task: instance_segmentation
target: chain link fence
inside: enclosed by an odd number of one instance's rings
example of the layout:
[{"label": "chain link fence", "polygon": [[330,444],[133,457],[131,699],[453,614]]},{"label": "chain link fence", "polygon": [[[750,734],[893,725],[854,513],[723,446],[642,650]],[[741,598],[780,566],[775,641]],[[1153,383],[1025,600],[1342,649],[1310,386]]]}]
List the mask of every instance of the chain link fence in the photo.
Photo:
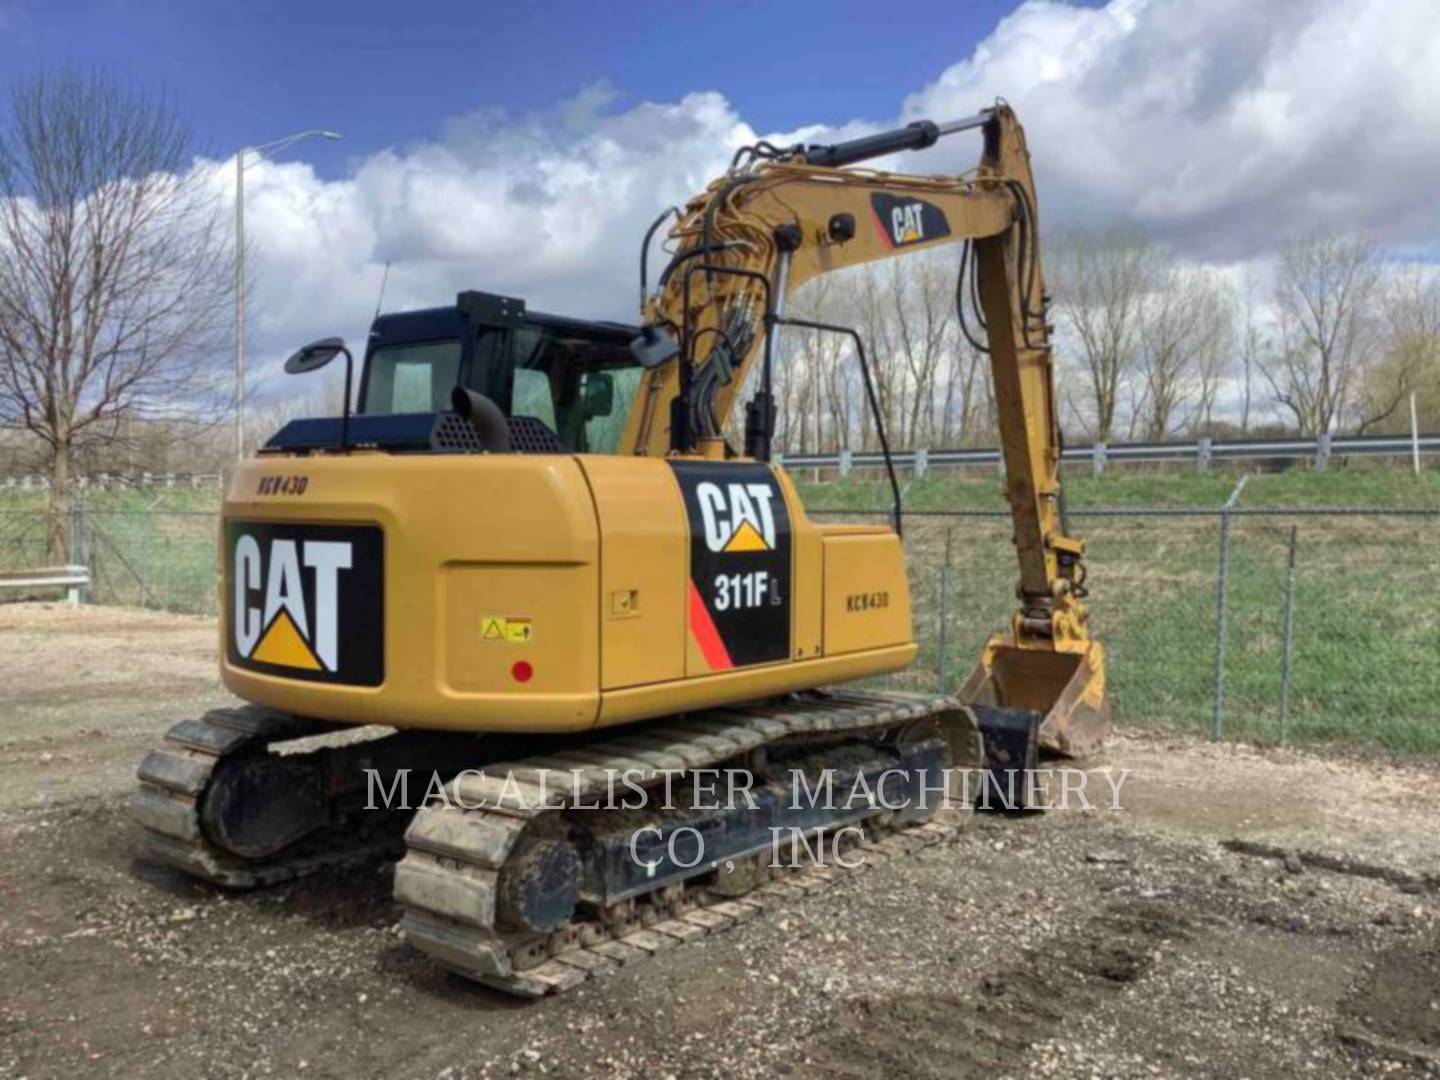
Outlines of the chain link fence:
[{"label": "chain link fence", "polygon": [[[1106,645],[1116,721],[1126,727],[1164,729],[1258,742],[1340,742],[1404,753],[1440,750],[1440,510],[1258,509],[1223,511],[1119,508],[1070,511],[1074,530],[1086,539],[1091,630]],[[907,513],[905,535],[919,656],[913,669],[885,681],[898,688],[953,690],[964,679],[989,634],[1005,629],[1014,606],[1016,577],[1009,516],[1001,511]],[[855,518],[853,511],[811,512],[814,516]]]},{"label": "chain link fence", "polygon": [[[69,516],[70,563],[89,567],[92,583],[82,592],[86,603],[132,606],[181,614],[214,615],[217,610],[216,540],[219,516],[214,510],[138,509],[87,509],[80,505]],[[43,511],[5,510],[0,511],[0,571],[32,569],[49,565],[48,548],[49,515]]]},{"label": "chain link fence", "polygon": [[[1116,719],[1122,725],[1266,742],[1338,742],[1399,752],[1440,750],[1440,510],[1246,509],[1227,511],[1159,508],[1072,509],[1073,528],[1087,540],[1092,629],[1107,646]],[[1008,513],[975,510],[907,512],[905,530],[919,658],[912,669],[886,680],[892,687],[953,690],[964,679],[988,634],[1004,629],[1014,605],[1015,567]],[[216,511],[143,505],[132,509],[76,510],[70,528],[75,559],[92,569],[87,601],[213,617],[217,610]],[[46,565],[46,514],[38,508],[0,511],[0,571]],[[888,520],[888,512],[811,511],[820,520]]]}]

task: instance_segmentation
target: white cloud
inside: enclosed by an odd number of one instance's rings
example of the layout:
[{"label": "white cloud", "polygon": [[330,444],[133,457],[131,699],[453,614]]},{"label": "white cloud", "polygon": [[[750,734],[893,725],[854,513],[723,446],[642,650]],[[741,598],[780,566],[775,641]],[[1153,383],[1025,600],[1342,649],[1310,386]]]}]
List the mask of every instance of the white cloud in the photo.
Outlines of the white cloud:
[{"label": "white cloud", "polygon": [[[1014,104],[1029,133],[1046,224],[1137,220],[1190,255],[1224,261],[1260,256],[1288,230],[1312,224],[1367,228],[1394,249],[1428,253],[1440,230],[1440,14],[1434,0],[1209,0],[1202,4],[1117,0],[1098,10],[1033,0],[1003,20],[983,43],[926,87],[896,85],[896,117],[846,124],[845,135],[922,116],[942,120],[969,114],[998,95]],[[365,158],[343,180],[321,181],[303,163],[261,163],[247,171],[247,223],[253,246],[251,348],[256,368],[272,367],[297,342],[338,331],[363,342],[386,261],[392,263],[385,305],[389,310],[446,303],[463,287],[522,295],[536,308],[599,317],[634,317],[639,239],[657,212],[701,189],[755,133],[721,93],[696,91],[677,101],[618,107],[613,92],[598,86],[542,115],[518,118],[489,107],[443,123],[434,141]],[[970,167],[978,150],[973,138],[961,137],[906,162],[922,172]],[[819,128],[772,138],[824,138]]]},{"label": "white cloud", "polygon": [[[360,342],[374,309],[386,262],[391,265],[384,306],[391,310],[447,304],[460,289],[476,288],[522,296],[535,308],[596,317],[629,318],[635,314],[639,241],[647,224],[667,205],[683,202],[725,168],[735,149],[757,138],[718,93],[694,93],[674,103],[644,103],[615,113],[608,92],[595,88],[541,116],[515,121],[495,110],[481,109],[445,124],[440,139],[402,151],[383,151],[360,162],[346,180],[322,181],[305,164],[260,162],[246,171],[246,213],[250,284],[249,325],[256,370],[272,373],[283,353],[305,339],[339,331]],[[262,396],[277,390],[273,376],[259,389]]]},{"label": "white cloud", "polygon": [[999,94],[1012,102],[1026,125],[1048,220],[1134,219],[1200,256],[1231,258],[1263,253],[1285,232],[1315,224],[1370,229],[1389,244],[1424,248],[1434,243],[1440,214],[1432,194],[1440,184],[1440,8],[1431,0],[1219,0],[1199,4],[1116,0],[1105,8],[1087,11],[1049,2],[1029,2],[1005,19],[975,53],[905,100],[905,117],[961,115]]}]

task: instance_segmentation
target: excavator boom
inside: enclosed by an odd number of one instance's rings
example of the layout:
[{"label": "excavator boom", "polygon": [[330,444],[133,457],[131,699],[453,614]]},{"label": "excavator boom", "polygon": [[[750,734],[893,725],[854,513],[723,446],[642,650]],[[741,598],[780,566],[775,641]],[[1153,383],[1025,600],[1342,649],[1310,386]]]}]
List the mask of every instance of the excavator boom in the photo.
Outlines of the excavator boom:
[{"label": "excavator boom", "polygon": [[[1109,726],[1102,649],[1088,634],[1084,595],[1083,543],[1065,530],[1059,471],[1062,447],[1033,176],[1023,130],[1010,107],[1003,104],[947,125],[926,122],[837,145],[777,149],[763,145],[738,153],[735,167],[680,212],[670,235],[676,253],[646,304],[646,333],[658,363],[646,373],[631,409],[620,450],[642,455],[689,454],[725,456],[725,425],[755,363],[763,365],[758,391],[747,407],[746,452],[768,460],[774,413],[771,386],[775,336],[785,324],[785,300],[809,280],[829,272],[944,245],[961,244],[956,312],[963,321],[968,303],[977,317],[971,343],[988,352],[1019,568],[1016,609],[1008,633],[992,639],[961,695],[979,703],[1033,709],[1043,714],[1042,740],[1052,748],[1077,754],[1097,744]],[[923,177],[846,167],[905,150],[927,148],[945,135],[979,128],[985,143],[977,169],[961,177]]]}]

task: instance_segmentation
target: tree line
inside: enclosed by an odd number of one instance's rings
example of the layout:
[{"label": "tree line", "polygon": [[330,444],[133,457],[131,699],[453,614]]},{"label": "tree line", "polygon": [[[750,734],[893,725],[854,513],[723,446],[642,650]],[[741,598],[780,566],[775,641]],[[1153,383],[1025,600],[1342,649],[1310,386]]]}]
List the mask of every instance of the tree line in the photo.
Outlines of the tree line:
[{"label": "tree line", "polygon": [[[1430,266],[1387,260],[1372,240],[1358,234],[1316,231],[1287,238],[1265,276],[1252,264],[1233,273],[1191,261],[1135,229],[1070,229],[1051,236],[1045,252],[1062,423],[1070,437],[1106,442],[1157,441],[1192,435],[1367,433],[1407,430],[1412,392],[1422,430],[1440,428],[1440,277]],[[807,285],[791,308],[810,319],[854,324],[867,341],[884,425],[894,446],[935,447],[994,444],[996,432],[987,357],[965,341],[956,316],[957,255],[942,248],[821,278]],[[874,448],[878,445],[850,344],[836,335],[783,329],[777,383],[781,447],[792,453]]]}]

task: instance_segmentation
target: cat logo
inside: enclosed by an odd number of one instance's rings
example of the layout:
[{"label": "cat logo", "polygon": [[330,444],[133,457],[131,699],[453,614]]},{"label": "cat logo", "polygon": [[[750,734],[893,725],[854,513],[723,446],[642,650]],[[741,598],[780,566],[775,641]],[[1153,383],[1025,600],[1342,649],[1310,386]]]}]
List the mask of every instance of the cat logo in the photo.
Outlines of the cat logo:
[{"label": "cat logo", "polygon": [[[234,556],[235,601],[233,606],[234,638],[238,653],[251,660],[284,667],[333,672],[338,671],[338,576],[353,566],[353,547],[346,542],[275,539],[269,542],[268,557],[262,559],[262,547],[252,535],[242,534],[235,543]],[[314,593],[314,626],[308,616],[301,566],[310,570]],[[248,598],[260,589],[264,577],[263,606],[248,602]]]},{"label": "cat logo", "polygon": [[225,535],[227,553],[225,590],[228,661],[233,665],[284,678],[374,686],[383,680],[383,535],[376,527],[226,521]]},{"label": "cat logo", "polygon": [[686,673],[703,674],[790,658],[792,554],[790,517],[778,478],[761,462],[670,461],[683,500],[689,536]]},{"label": "cat logo", "polygon": [[768,552],[776,545],[776,531],[772,501],[776,492],[769,483],[718,483],[707,481],[698,484],[695,492],[703,519],[705,543],[710,552],[719,553]]},{"label": "cat logo", "polygon": [[937,240],[950,235],[948,221],[943,211],[937,206],[923,200],[900,197],[878,191],[870,196],[874,223],[885,246],[892,249]]},{"label": "cat logo", "polygon": [[896,245],[917,242],[924,239],[924,232],[922,208],[921,203],[916,202],[893,207],[891,211],[891,233],[893,241]]}]

